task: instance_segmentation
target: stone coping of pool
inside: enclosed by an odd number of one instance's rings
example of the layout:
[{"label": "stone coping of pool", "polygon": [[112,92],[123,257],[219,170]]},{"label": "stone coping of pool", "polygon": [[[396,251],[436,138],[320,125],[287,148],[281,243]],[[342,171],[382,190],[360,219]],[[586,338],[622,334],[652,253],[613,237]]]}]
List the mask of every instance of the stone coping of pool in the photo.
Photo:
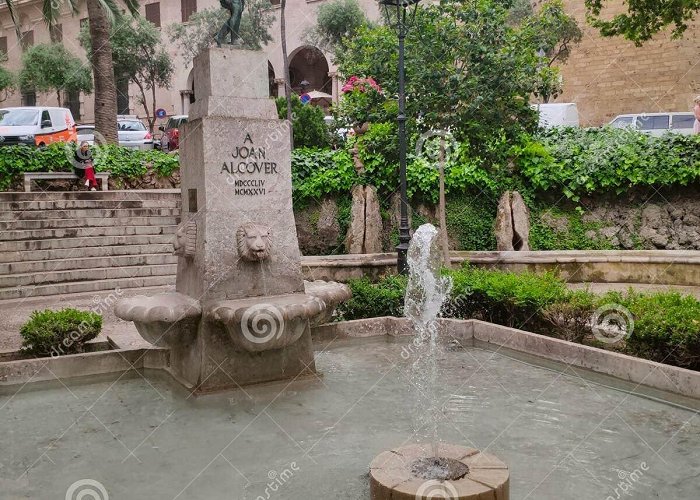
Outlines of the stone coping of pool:
[{"label": "stone coping of pool", "polygon": [[[478,320],[462,320],[442,319],[441,334],[445,341],[457,343],[464,347],[486,347],[540,366],[559,370],[563,369],[603,384],[608,384],[629,392],[667,401],[669,393],[685,398],[680,404],[700,409],[700,372],[663,364],[602,349],[591,347]],[[168,371],[170,361],[168,349],[151,346],[139,339],[122,341],[115,336],[110,336],[111,350],[43,358],[0,361],[0,386],[5,386],[144,369],[159,369]],[[414,334],[410,323],[406,318],[381,317],[320,325],[312,329],[312,338],[318,343],[331,343],[341,339],[385,336],[389,338]]]},{"label": "stone coping of pool", "polygon": [[[591,282],[606,283],[644,283],[662,285],[696,286],[700,281],[700,251],[678,250],[663,251],[659,250],[619,250],[615,251],[543,251],[521,252],[450,252],[453,265],[469,262],[474,265],[521,271],[526,270],[537,272],[557,270],[565,281],[573,283]],[[395,270],[397,254],[389,253],[317,256],[306,256],[302,258],[302,265],[306,278],[339,281],[365,276],[376,277]]]}]

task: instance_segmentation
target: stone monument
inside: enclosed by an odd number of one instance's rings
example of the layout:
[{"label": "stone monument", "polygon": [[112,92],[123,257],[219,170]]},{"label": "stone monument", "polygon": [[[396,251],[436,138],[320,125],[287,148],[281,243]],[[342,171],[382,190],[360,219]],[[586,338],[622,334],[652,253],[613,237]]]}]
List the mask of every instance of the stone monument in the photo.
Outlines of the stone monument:
[{"label": "stone monument", "polygon": [[187,123],[181,131],[182,219],[174,244],[178,262],[176,293],[122,299],[114,309],[118,317],[134,322],[144,339],[170,350],[170,373],[194,392],[211,392],[254,383],[295,377],[315,370],[310,325],[326,321],[337,304],[351,296],[348,288],[340,283],[304,282],[292,204],[290,123],[278,119],[275,103],[268,97],[267,60],[263,53],[226,47],[205,49],[194,61],[195,100]]}]

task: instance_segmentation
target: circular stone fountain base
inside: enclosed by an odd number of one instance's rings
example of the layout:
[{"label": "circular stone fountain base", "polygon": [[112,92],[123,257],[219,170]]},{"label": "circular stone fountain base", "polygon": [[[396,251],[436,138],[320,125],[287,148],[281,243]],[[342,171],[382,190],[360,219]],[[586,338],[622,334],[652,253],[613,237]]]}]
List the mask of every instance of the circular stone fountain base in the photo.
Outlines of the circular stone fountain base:
[{"label": "circular stone fountain base", "polygon": [[429,445],[410,445],[382,453],[373,460],[370,466],[370,495],[372,500],[415,500],[439,498],[461,500],[507,500],[509,496],[509,472],[506,464],[494,456],[482,453],[478,449],[442,444],[438,448],[437,457],[432,457],[433,453]]}]

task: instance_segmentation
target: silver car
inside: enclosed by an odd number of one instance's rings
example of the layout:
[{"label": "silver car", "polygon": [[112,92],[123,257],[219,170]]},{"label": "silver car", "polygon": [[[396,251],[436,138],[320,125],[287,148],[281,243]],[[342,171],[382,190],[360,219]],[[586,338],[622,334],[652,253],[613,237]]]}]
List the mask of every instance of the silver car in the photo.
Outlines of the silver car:
[{"label": "silver car", "polygon": [[[148,150],[153,149],[154,145],[153,137],[143,123],[137,119],[120,119],[117,121],[118,129],[118,138],[120,146],[137,149]],[[91,145],[95,144],[94,137],[95,129],[94,125],[77,125],[78,143],[86,141]]]}]

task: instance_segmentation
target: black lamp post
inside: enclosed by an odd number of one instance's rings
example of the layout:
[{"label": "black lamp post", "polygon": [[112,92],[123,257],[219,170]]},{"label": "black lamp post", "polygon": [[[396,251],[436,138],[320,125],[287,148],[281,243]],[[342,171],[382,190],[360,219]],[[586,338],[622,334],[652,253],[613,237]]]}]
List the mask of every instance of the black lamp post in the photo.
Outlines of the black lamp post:
[{"label": "black lamp post", "polygon": [[400,211],[399,244],[396,248],[398,254],[397,267],[400,274],[408,274],[407,254],[411,237],[408,216],[406,165],[407,143],[406,139],[405,80],[405,68],[404,53],[405,39],[410,25],[415,17],[420,0],[379,0],[379,4],[383,7],[387,22],[397,31],[399,43],[399,59],[398,122],[400,169],[400,194],[401,200]]}]

